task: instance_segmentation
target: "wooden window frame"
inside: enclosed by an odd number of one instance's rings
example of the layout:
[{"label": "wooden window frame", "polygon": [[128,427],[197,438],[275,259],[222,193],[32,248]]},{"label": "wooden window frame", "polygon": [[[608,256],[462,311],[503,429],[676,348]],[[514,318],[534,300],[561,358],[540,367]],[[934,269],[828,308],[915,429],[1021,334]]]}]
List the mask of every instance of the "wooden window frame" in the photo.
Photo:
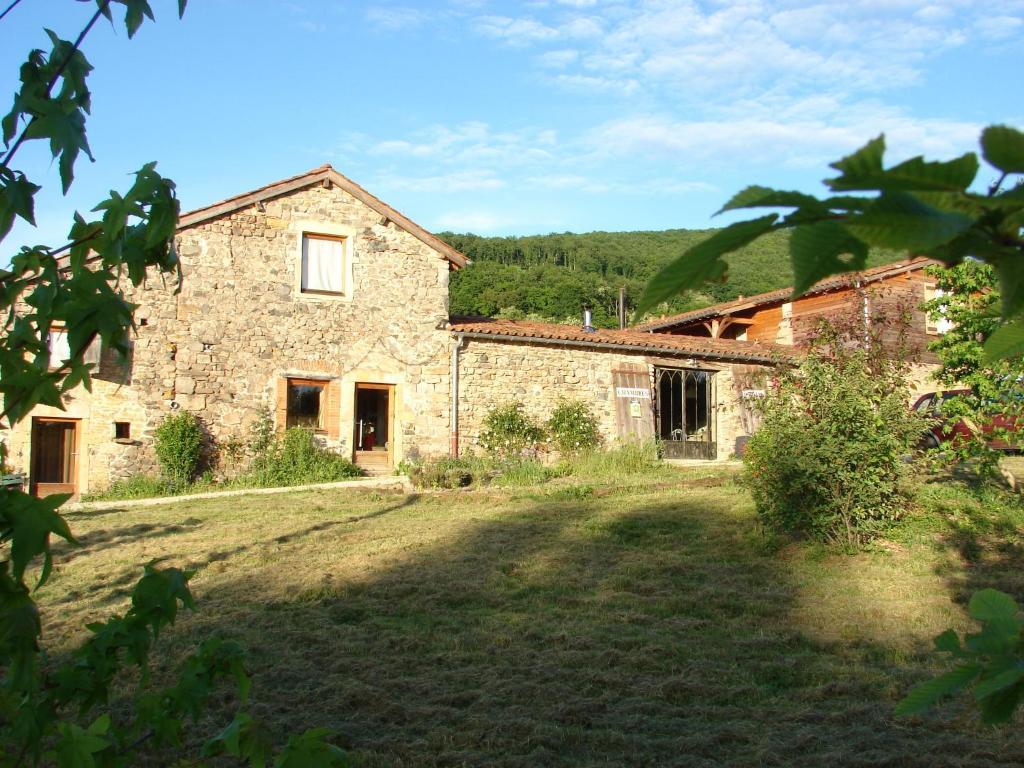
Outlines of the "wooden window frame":
[{"label": "wooden window frame", "polygon": [[285,417],[284,428],[288,430],[288,409],[289,401],[288,392],[292,386],[310,386],[320,389],[319,420],[324,426],[313,429],[315,434],[324,435],[328,434],[328,416],[327,401],[329,390],[330,380],[295,377],[285,377]]},{"label": "wooden window frame", "polygon": [[[300,233],[299,246],[298,279],[298,291],[301,296],[329,299],[342,299],[348,297],[351,292],[350,280],[351,276],[348,264],[350,257],[350,237],[346,235],[329,234],[312,231],[304,231]],[[303,262],[306,252],[306,241],[311,240],[324,240],[341,243],[342,247],[341,263],[339,267],[342,289],[338,291],[331,291],[303,288],[302,281]]]}]

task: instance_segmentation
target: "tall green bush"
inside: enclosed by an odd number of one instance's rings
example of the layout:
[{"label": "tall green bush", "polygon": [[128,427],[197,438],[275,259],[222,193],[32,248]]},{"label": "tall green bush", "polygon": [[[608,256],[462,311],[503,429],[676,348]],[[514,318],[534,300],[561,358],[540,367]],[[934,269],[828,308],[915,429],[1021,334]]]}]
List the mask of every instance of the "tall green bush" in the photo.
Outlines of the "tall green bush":
[{"label": "tall green bush", "polygon": [[535,452],[539,445],[545,438],[544,430],[525,415],[523,403],[513,402],[492,409],[486,414],[479,440],[482,447],[493,456],[503,460],[516,459]]},{"label": "tall green bush", "polygon": [[818,540],[856,548],[881,533],[903,514],[908,503],[907,460],[925,424],[920,416],[909,410],[909,391],[905,378],[905,364],[899,359],[886,358],[877,344],[853,347],[828,328],[798,368],[779,369],[777,383],[759,403],[763,421],[748,443],[744,457],[746,481],[752,493],[760,519],[769,531],[807,535]]},{"label": "tall green bush", "polygon": [[595,450],[601,445],[601,436],[596,416],[588,404],[580,400],[560,400],[553,411],[547,423],[547,429],[552,445],[565,457]]},{"label": "tall green bush", "polygon": [[271,440],[254,458],[249,472],[236,480],[239,485],[249,484],[264,487],[274,487],[345,480],[362,475],[362,470],[347,458],[320,445],[312,431],[301,427],[295,427],[287,430],[279,436]]},{"label": "tall green bush", "polygon": [[177,488],[188,484],[197,473],[201,457],[204,433],[198,418],[192,412],[182,411],[169,414],[157,428],[155,432],[155,450],[165,480],[173,487]]}]

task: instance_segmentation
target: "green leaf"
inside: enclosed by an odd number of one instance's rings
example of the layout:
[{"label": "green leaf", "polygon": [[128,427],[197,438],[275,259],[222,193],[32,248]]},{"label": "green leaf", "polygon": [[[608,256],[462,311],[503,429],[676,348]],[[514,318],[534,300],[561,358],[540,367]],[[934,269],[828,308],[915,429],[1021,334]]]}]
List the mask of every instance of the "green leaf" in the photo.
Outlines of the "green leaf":
[{"label": "green leaf", "polygon": [[341,749],[326,742],[326,737],[331,733],[326,729],[310,729],[299,735],[291,736],[286,745],[275,761],[274,768],[343,768],[350,764],[345,753]]},{"label": "green leaf", "polygon": [[823,212],[827,211],[822,202],[813,196],[793,191],[782,191],[755,185],[746,188],[737,194],[718,211],[715,215],[731,210],[761,207],[806,207],[819,209]]},{"label": "green leaf", "polygon": [[106,749],[111,743],[99,735],[86,730],[73,723],[60,723],[58,727],[60,735],[55,748],[57,768],[93,768],[98,764],[93,756]]},{"label": "green leaf", "polygon": [[48,99],[39,103],[36,116],[26,128],[25,133],[27,139],[49,139],[51,153],[54,158],[60,157],[58,165],[64,194],[66,194],[74,178],[73,170],[74,164],[80,151],[84,151],[91,161],[93,159],[86,136],[84,114],[79,106],[70,106],[65,102]]},{"label": "green leaf", "polygon": [[182,18],[186,9],[187,0],[178,0],[178,8],[179,18]]},{"label": "green leaf", "polygon": [[720,278],[727,272],[727,265],[720,257],[749,243],[771,230],[779,217],[776,213],[764,217],[735,223],[718,231],[712,236],[687,250],[683,255],[663,268],[648,284],[637,308],[637,315],[642,316],[654,306],[680,292],[697,287],[707,280]]},{"label": "green leaf", "polygon": [[118,0],[126,6],[125,23],[129,38],[133,37],[143,22],[144,18],[154,19],[152,10],[147,0]]},{"label": "green leaf", "polygon": [[44,555],[44,564],[39,577],[37,587],[42,585],[48,578],[52,565],[49,543],[50,534],[56,534],[73,543],[74,539],[65,521],[55,510],[69,498],[72,494],[56,494],[41,499],[33,497],[19,491],[6,491],[2,496],[2,506],[0,512],[11,530],[11,554],[12,576],[17,580],[21,580],[28,565],[38,555]]},{"label": "green leaf", "polygon": [[985,698],[981,703],[981,719],[984,724],[991,725],[996,725],[1007,722],[1012,718],[1020,701],[1022,690],[1020,685],[1016,685],[993,694]]},{"label": "green leaf", "polygon": [[944,674],[915,686],[905,698],[897,706],[894,713],[898,716],[904,716],[923,713],[932,707],[943,697],[957,693],[965,687],[980,674],[981,670],[980,666],[976,664],[960,665]]},{"label": "green leaf", "polygon": [[961,642],[955,631],[951,629],[945,631],[934,639],[934,644],[937,650],[955,655],[961,655],[962,651]]},{"label": "green leaf", "polygon": [[841,172],[841,176],[837,179],[825,182],[833,189],[844,189],[849,187],[835,186],[845,180],[859,179],[876,176],[883,171],[882,162],[885,150],[885,140],[884,135],[880,135],[855,152],[830,165],[829,166]]},{"label": "green leaf", "polygon": [[884,191],[964,191],[973,183],[979,168],[977,156],[971,152],[949,161],[929,162],[920,157],[915,157],[886,170],[882,163],[885,150],[884,136],[879,136],[856,152],[831,166],[841,172],[841,176],[825,181],[830,188],[837,191],[873,190]]},{"label": "green leaf", "polygon": [[1006,173],[1024,173],[1024,133],[1008,126],[1000,125],[986,127],[982,133],[981,142],[984,158],[993,166]]},{"label": "green leaf", "polygon": [[998,620],[1016,619],[1019,609],[1012,597],[995,589],[987,588],[974,593],[969,601],[968,608],[970,615],[977,620],[984,622]]},{"label": "green leaf", "polygon": [[1003,317],[1014,317],[1024,310],[1024,261],[1021,254],[1017,253],[1005,258],[988,259],[998,275]]},{"label": "green leaf", "polygon": [[0,175],[0,240],[6,237],[13,225],[15,217],[19,217],[35,227],[34,210],[34,196],[40,187],[30,182],[22,172],[14,172],[7,176],[6,174]]},{"label": "green leaf", "polygon": [[1017,666],[1004,671],[980,682],[974,687],[974,695],[976,700],[980,702],[985,698],[1014,685],[1024,677],[1024,667]]},{"label": "green leaf", "polygon": [[984,347],[985,363],[991,364],[1004,359],[1018,357],[1024,355],[1024,317],[1020,317],[999,327],[986,341]]},{"label": "green leaf", "polygon": [[[794,297],[802,294],[821,279],[833,274],[863,269],[868,255],[868,247],[839,223],[834,221],[822,221],[795,227],[790,240],[790,253],[794,274]],[[850,261],[841,260],[842,255],[850,255]]]},{"label": "green leaf", "polygon": [[875,246],[920,252],[946,243],[972,227],[974,221],[971,217],[958,213],[943,211],[928,205],[907,192],[890,192],[882,194],[863,214],[848,221],[845,226],[857,237],[870,245]]}]

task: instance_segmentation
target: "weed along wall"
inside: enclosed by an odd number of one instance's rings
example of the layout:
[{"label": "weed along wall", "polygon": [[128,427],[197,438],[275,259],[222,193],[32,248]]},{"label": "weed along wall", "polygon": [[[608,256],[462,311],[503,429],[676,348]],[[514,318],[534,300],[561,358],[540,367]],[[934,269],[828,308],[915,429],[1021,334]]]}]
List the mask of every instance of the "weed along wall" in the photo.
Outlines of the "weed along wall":
[{"label": "weed along wall", "polygon": [[[587,402],[597,418],[606,445],[620,440],[665,438],[661,431],[689,443],[712,442],[713,453],[702,458],[728,459],[735,452],[736,438],[750,433],[755,425],[753,415],[745,404],[744,395],[764,384],[769,367],[688,356],[646,355],[522,341],[492,340],[478,337],[464,339],[459,358],[459,420],[460,448],[478,450],[478,439],[486,413],[495,406],[514,401],[522,402],[527,413],[538,422],[546,420],[561,398]],[[663,402],[674,394],[668,385],[659,393],[655,378],[659,372],[692,371],[707,373],[707,422],[698,410],[706,407],[703,400],[684,389],[675,390],[676,403]],[[686,435],[670,434],[686,423]],[[668,412],[675,405],[676,421]]]}]

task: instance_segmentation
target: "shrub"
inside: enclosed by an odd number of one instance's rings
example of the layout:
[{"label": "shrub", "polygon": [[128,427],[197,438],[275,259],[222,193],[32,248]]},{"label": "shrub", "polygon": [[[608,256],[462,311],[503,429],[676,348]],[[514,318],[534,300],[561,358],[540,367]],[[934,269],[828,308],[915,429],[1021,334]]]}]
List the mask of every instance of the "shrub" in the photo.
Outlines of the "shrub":
[{"label": "shrub", "polygon": [[494,408],[485,417],[482,431],[478,441],[491,455],[501,459],[519,458],[527,454],[536,452],[537,446],[544,440],[544,431],[532,421],[524,412],[522,403],[515,402]]},{"label": "shrub", "polygon": [[564,456],[573,455],[592,451],[599,447],[601,440],[597,419],[588,404],[579,400],[560,400],[553,411],[547,423],[547,428],[552,444]]},{"label": "shrub", "polygon": [[198,418],[192,412],[183,411],[169,414],[157,428],[155,432],[155,452],[160,463],[163,476],[173,489],[178,489],[187,486],[198,470],[201,455],[204,433]]},{"label": "shrub", "polygon": [[904,377],[904,367],[900,359],[886,359],[871,345],[867,348],[847,347],[828,329],[798,368],[779,370],[777,382],[759,404],[763,423],[748,443],[744,457],[746,482],[751,490],[760,519],[771,532],[800,533],[822,541],[858,546],[885,530],[901,516],[908,502],[907,460],[922,431],[923,421],[908,408],[909,392]]},{"label": "shrub", "polygon": [[406,472],[415,486],[422,488],[438,488],[453,489],[469,486],[476,480],[485,478],[480,476],[481,462],[470,458],[460,458],[442,457],[406,466]]},{"label": "shrub", "polygon": [[286,430],[282,435],[272,439],[262,452],[255,457],[249,471],[235,480],[238,485],[253,485],[259,487],[274,487],[344,480],[362,475],[362,470],[345,457],[320,445],[311,430],[299,427]]}]

